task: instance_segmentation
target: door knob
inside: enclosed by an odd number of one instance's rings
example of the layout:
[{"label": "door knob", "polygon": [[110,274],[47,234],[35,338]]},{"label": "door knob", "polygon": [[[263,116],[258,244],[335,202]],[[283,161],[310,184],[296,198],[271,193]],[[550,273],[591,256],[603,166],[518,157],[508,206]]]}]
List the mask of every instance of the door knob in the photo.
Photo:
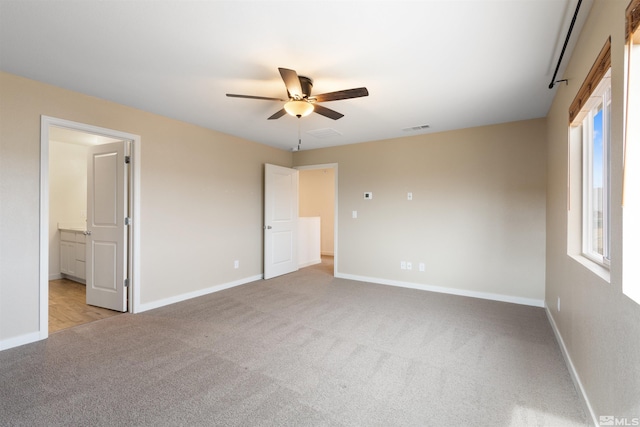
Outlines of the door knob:
[{"label": "door knob", "polygon": [[267,226],[267,229],[272,229],[272,226],[268,225],[270,226]]},{"label": "door knob", "polygon": [[88,230],[83,233],[86,235],[90,235],[93,233],[89,230]]}]

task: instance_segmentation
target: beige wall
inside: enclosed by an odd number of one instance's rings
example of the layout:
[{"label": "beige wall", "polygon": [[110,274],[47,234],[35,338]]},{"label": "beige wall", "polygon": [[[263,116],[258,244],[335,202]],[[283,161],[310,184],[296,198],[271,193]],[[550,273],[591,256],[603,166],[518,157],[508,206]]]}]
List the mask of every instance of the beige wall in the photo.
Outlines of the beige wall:
[{"label": "beige wall", "polygon": [[[294,165],[338,163],[338,221],[337,262],[339,274],[408,285],[440,287],[445,290],[483,296],[499,297],[518,302],[541,304],[544,298],[545,206],[546,161],[545,119],[520,122],[338,147],[298,152],[294,153]],[[412,262],[412,271],[400,269],[401,261]],[[373,191],[373,199],[364,201],[363,192]],[[426,272],[419,272],[419,263],[424,263]],[[413,200],[407,201],[407,192],[412,192]],[[352,219],[352,211],[357,211],[358,219]]]},{"label": "beige wall", "polygon": [[335,213],[334,209],[335,199],[335,172],[333,168],[300,170],[299,175],[299,215],[303,217],[321,217],[321,255],[334,255],[334,221]]},{"label": "beige wall", "polygon": [[[596,422],[601,414],[619,417],[640,417],[640,306],[622,294],[621,287],[622,216],[621,203],[624,69],[624,12],[629,0],[596,0],[564,75],[569,81],[568,86],[559,84],[548,118],[547,249],[546,303],[591,406]],[[605,280],[572,257],[567,255],[567,184],[568,108],[606,40],[610,35],[612,43],[612,169],[611,173],[612,193],[612,255],[610,281]],[[561,302],[559,312],[557,308],[558,297]],[[571,210],[580,208],[574,203]]]},{"label": "beige wall", "polygon": [[49,148],[49,278],[60,278],[59,224],[76,225],[86,226],[87,194],[87,164],[88,146],[50,140]]},{"label": "beige wall", "polygon": [[[40,119],[44,115],[135,134],[141,136],[141,216],[138,223],[141,230],[141,281],[139,285],[141,305],[150,304],[219,285],[254,277],[262,273],[263,164],[270,163],[291,167],[291,153],[131,108],[8,74],[0,74],[0,345],[39,333],[39,278]],[[240,259],[240,269],[234,269],[232,262]]]},{"label": "beige wall", "polygon": [[[433,286],[479,294],[501,295],[521,301],[545,301],[595,416],[640,417],[640,306],[621,294],[621,185],[624,10],[629,0],[596,0],[564,75],[570,84],[556,86],[556,97],[546,120],[542,119],[302,152],[292,154],[202,128],[0,72],[0,342],[38,332],[39,198],[40,115],[46,115],[142,135],[141,302],[149,303],[259,274],[262,270],[262,165],[267,162],[286,166],[339,163],[339,205],[338,272],[356,277],[371,277],[387,282]],[[609,283],[567,255],[567,109],[607,36],[612,36],[613,136],[613,238],[611,278]],[[402,260],[414,263],[411,271],[399,269]],[[373,200],[363,200],[363,191],[373,191]],[[233,270],[233,259],[241,259],[240,270]],[[426,272],[417,271],[420,261],[426,264]],[[413,201],[406,200],[407,192],[413,192]],[[352,211],[358,211],[358,219],[351,218]]]}]

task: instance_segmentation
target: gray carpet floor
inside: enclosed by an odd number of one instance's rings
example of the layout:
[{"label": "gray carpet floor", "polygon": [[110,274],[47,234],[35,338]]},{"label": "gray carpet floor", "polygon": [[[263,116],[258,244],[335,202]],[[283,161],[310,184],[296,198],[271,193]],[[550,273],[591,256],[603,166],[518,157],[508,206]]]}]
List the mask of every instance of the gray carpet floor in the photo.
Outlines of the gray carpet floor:
[{"label": "gray carpet floor", "polygon": [[0,352],[0,426],[481,426],[575,426],[589,425],[544,311],[538,308],[332,278],[332,259],[319,264],[269,281],[259,281],[136,315],[125,314],[54,333],[47,340]]}]

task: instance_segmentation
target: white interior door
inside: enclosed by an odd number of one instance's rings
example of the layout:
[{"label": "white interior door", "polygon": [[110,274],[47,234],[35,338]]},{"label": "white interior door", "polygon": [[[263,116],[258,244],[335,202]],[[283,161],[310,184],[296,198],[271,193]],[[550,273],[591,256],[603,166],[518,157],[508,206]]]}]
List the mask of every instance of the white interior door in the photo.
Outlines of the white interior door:
[{"label": "white interior door", "polygon": [[88,158],[87,196],[86,283],[86,300],[88,304],[123,312],[127,310],[127,299],[125,281],[127,274],[127,227],[124,220],[128,214],[127,191],[128,180],[125,160],[127,143],[124,141],[90,147]]},{"label": "white interior door", "polygon": [[265,164],[265,171],[264,252],[264,278],[267,279],[298,270],[298,170],[267,164]]}]

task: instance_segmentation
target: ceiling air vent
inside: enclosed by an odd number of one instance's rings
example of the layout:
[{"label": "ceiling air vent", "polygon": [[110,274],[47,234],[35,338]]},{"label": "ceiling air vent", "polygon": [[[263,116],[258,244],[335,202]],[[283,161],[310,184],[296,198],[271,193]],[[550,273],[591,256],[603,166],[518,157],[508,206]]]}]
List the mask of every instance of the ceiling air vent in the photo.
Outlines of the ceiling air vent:
[{"label": "ceiling air vent", "polygon": [[402,129],[403,131],[408,132],[412,132],[419,131],[430,128],[430,125],[426,124],[425,125],[421,125]]},{"label": "ceiling air vent", "polygon": [[330,138],[338,136],[342,136],[343,135],[339,132],[333,129],[329,128],[325,128],[323,129],[319,129],[307,131],[307,133],[317,138],[326,139],[326,138]]}]

